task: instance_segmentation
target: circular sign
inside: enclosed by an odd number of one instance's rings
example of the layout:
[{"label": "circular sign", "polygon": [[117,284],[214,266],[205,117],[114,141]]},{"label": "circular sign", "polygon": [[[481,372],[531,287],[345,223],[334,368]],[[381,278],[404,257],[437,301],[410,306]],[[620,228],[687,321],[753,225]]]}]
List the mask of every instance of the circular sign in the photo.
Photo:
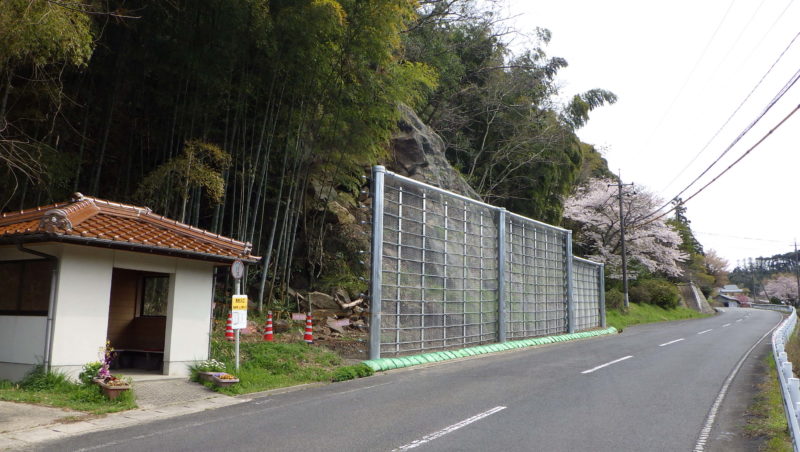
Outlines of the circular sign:
[{"label": "circular sign", "polygon": [[241,279],[244,273],[244,265],[242,261],[238,259],[236,259],[232,264],[230,269],[231,273],[235,280],[236,279]]}]

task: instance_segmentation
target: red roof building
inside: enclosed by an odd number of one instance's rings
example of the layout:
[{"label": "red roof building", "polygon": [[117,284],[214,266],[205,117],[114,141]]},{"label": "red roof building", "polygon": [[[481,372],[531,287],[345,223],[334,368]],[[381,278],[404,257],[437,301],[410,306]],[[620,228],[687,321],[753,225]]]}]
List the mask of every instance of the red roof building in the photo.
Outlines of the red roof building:
[{"label": "red roof building", "polygon": [[38,365],[77,377],[85,363],[98,360],[98,352],[109,340],[120,356],[116,366],[175,376],[187,376],[191,365],[208,358],[214,291],[214,272],[217,267],[235,262],[256,263],[261,258],[251,255],[251,244],[225,237],[154,214],[150,209],[84,196],[78,193],[70,201],[21,211],[0,214],[0,344],[0,379],[18,380]]},{"label": "red roof building", "polygon": [[0,214],[0,243],[63,242],[193,258],[218,262],[231,262],[237,258],[252,264],[260,259],[251,255],[251,244],[214,234],[153,213],[149,208],[123,204],[85,196],[77,192],[70,201],[16,212]]}]

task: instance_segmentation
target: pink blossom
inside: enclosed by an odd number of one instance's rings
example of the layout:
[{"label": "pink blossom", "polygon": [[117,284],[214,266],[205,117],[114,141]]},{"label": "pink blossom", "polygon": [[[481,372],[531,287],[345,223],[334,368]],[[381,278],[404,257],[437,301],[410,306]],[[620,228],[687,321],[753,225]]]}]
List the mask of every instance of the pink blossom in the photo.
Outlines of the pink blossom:
[{"label": "pink blossom", "polygon": [[[658,197],[639,186],[626,187],[623,193],[623,206],[625,230],[626,253],[629,261],[636,261],[650,271],[663,273],[670,276],[680,276],[682,271],[678,263],[687,259],[687,255],[678,249],[682,241],[678,233],[665,222],[666,218],[654,220],[655,216],[646,217],[664,203]],[[618,189],[611,180],[595,178],[580,188],[564,203],[564,217],[581,224],[575,240],[593,251],[587,258],[606,263],[609,277],[621,279],[620,213],[619,215]]]}]

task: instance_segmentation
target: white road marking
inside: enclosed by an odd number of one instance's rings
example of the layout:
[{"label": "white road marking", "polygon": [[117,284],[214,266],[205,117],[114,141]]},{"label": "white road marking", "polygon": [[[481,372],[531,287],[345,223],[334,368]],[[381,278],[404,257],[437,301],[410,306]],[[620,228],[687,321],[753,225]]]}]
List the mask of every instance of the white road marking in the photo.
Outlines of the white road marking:
[{"label": "white road marking", "polygon": [[740,322],[744,319],[739,318],[741,319],[737,319],[736,322]]},{"label": "white road marking", "polygon": [[684,340],[684,338],[680,338],[680,339],[675,340],[665,343],[659,345],[659,347],[662,347],[679,342]]},{"label": "white road marking", "polygon": [[445,435],[489,416],[505,409],[505,406],[498,406],[489,410],[447,427],[439,431],[432,433],[410,443],[395,449],[391,452],[403,451],[415,448]]},{"label": "white road marking", "polygon": [[731,325],[731,323],[726,323],[728,324],[725,324],[721,327],[727,327]]},{"label": "white road marking", "polygon": [[708,329],[697,333],[698,335],[706,333],[713,330],[714,329]]},{"label": "white road marking", "polygon": [[703,452],[710,436],[717,413],[731,383],[737,374],[742,365],[759,343],[776,329],[782,320],[782,318],[773,328],[762,336],[742,357],[725,381],[721,389],[710,410],[705,423],[701,430],[693,452]]},{"label": "white road marking", "polygon": [[614,364],[631,358],[634,356],[630,355],[623,357],[618,359],[598,366],[581,372],[583,374],[587,374],[603,368]]}]

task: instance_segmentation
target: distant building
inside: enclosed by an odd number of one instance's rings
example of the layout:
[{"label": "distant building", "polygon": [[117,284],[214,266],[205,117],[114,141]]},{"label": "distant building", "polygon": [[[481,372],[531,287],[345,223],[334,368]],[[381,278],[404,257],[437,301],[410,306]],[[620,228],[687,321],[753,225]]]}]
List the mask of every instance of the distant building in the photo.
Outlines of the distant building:
[{"label": "distant building", "polygon": [[731,296],[719,294],[712,298],[716,301],[722,303],[726,307],[741,307],[741,302],[736,298]]},{"label": "distant building", "polygon": [[730,285],[726,285],[719,289],[718,291],[720,295],[725,295],[733,297],[740,294],[744,294],[744,289],[739,288],[736,284],[732,284]]}]

